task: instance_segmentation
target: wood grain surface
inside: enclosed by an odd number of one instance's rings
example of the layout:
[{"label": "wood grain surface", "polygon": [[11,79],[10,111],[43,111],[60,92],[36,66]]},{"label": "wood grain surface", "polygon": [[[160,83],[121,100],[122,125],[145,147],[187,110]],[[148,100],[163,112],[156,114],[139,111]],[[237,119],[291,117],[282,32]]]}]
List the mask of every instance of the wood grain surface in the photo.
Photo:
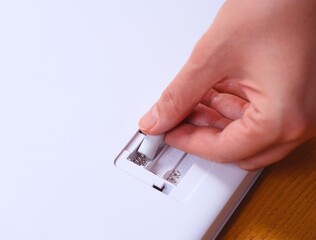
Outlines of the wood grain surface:
[{"label": "wood grain surface", "polygon": [[218,239],[224,239],[245,240],[252,239],[259,240],[263,239],[268,240],[272,239],[279,240],[316,240],[316,139],[311,139],[300,146],[283,160],[271,166],[266,168],[254,186],[230,219],[218,237]]}]

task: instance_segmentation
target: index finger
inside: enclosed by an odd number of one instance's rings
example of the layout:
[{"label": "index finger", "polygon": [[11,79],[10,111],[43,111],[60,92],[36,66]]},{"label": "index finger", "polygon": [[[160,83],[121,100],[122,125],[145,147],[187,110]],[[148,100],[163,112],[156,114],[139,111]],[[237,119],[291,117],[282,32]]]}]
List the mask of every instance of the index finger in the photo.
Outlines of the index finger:
[{"label": "index finger", "polygon": [[149,111],[142,118],[139,123],[140,128],[144,133],[153,134],[159,134],[167,131],[171,129],[181,122],[194,108],[199,103],[201,99],[213,85],[224,77],[222,58],[223,54],[219,54],[220,49],[216,45],[212,46],[211,41],[212,37],[210,33],[206,33],[197,44],[192,53],[188,61],[175,78],[164,91],[159,99]]}]

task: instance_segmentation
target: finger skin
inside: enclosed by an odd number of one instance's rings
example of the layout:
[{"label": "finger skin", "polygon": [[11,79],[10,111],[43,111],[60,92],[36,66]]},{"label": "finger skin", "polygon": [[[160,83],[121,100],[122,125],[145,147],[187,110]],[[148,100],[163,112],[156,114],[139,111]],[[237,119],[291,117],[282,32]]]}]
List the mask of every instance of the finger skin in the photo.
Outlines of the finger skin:
[{"label": "finger skin", "polygon": [[237,119],[241,118],[244,112],[248,106],[249,102],[242,98],[238,97],[238,96],[226,93],[219,93],[216,91],[212,89],[212,91],[209,91],[203,98],[201,102],[205,105],[210,107],[217,111],[222,115],[230,119],[236,120]]},{"label": "finger skin", "polygon": [[247,96],[243,90],[242,86],[239,84],[237,83],[239,82],[238,79],[236,79],[230,78],[228,82],[228,79],[224,79],[224,80],[215,84],[213,88],[218,92],[221,93],[227,93],[244,99],[247,101],[249,101],[247,97]]},{"label": "finger skin", "polygon": [[224,129],[227,125],[231,123],[231,120],[225,117],[215,110],[206,106],[202,104],[199,104],[185,120],[186,123],[189,123],[196,126],[203,127],[201,126],[208,127],[213,127],[221,129]]}]

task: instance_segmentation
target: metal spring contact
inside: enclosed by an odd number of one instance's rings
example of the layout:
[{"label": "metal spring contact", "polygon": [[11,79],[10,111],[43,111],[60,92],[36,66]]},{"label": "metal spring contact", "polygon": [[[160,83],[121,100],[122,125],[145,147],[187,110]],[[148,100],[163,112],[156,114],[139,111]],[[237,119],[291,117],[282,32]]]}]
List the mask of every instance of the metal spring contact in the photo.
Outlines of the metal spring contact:
[{"label": "metal spring contact", "polygon": [[132,162],[140,166],[145,166],[147,162],[147,160],[146,156],[142,155],[143,154],[138,154],[136,158],[132,160]]},{"label": "metal spring contact", "polygon": [[180,171],[176,170],[173,170],[168,177],[167,180],[168,181],[174,184],[177,184],[179,179],[181,176],[181,175]]}]

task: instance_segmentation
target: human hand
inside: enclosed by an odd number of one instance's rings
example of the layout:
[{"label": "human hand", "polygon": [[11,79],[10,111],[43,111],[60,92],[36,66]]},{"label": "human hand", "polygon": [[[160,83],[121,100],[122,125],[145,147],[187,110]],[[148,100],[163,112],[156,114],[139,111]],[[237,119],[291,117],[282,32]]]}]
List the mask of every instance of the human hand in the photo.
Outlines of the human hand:
[{"label": "human hand", "polygon": [[140,121],[140,129],[146,134],[158,134],[166,132],[165,141],[176,148],[218,162],[235,162],[243,169],[254,170],[268,165],[281,159],[298,145],[309,138],[316,136],[316,0],[274,0],[260,1],[242,0],[228,0],[223,6],[210,28],[200,39],[187,62],[175,78],[165,90],[158,101]]}]

